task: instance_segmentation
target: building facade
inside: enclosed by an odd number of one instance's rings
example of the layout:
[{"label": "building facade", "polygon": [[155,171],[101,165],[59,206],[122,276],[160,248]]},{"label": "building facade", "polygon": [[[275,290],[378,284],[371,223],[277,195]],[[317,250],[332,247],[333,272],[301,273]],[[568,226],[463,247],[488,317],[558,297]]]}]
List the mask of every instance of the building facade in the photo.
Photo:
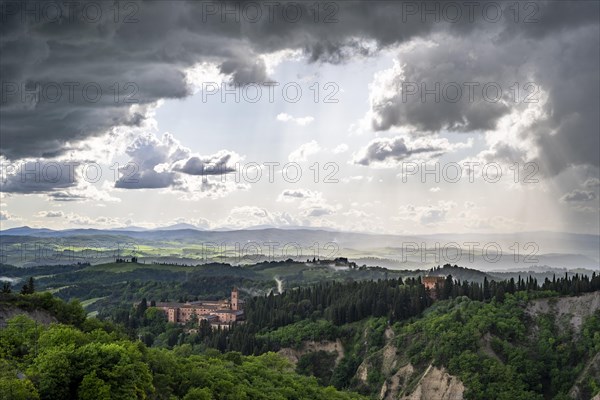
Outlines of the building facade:
[{"label": "building facade", "polygon": [[200,301],[181,303],[156,303],[156,308],[163,310],[166,314],[169,322],[182,324],[190,321],[196,316],[199,321],[206,320],[213,326],[219,326],[223,327],[244,320],[243,301],[239,299],[239,293],[237,288],[233,288],[230,299],[226,299],[214,302],[208,301]]},{"label": "building facade", "polygon": [[422,278],[422,282],[426,289],[430,291],[430,296],[434,299],[436,299],[438,295],[437,290],[443,288],[445,284],[446,278],[441,276],[426,276]]},{"label": "building facade", "polygon": [[446,278],[441,276],[424,276],[426,277],[422,277],[422,282],[426,289],[433,290],[436,288],[436,282],[440,288],[444,285]]}]

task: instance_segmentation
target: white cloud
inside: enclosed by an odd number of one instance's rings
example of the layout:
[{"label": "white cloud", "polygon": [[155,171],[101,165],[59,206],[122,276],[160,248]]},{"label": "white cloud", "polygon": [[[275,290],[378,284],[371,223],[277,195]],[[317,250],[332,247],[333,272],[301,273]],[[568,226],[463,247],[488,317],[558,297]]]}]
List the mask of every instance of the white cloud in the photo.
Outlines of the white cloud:
[{"label": "white cloud", "polygon": [[204,176],[213,175],[221,175],[237,171],[236,170],[236,165],[242,158],[235,152],[226,150],[222,150],[212,155],[207,155],[203,156],[199,155],[194,155],[187,158],[175,161],[170,167],[171,170],[184,173],[190,175],[200,175]]},{"label": "white cloud", "polygon": [[166,225],[185,224],[189,224],[202,229],[210,229],[212,225],[211,221],[207,219],[203,218],[187,218],[179,217],[181,218],[177,218],[171,223]]},{"label": "white cloud", "polygon": [[305,217],[313,218],[317,218],[334,214],[335,213],[335,209],[330,206],[329,206],[323,205],[325,206],[315,206],[308,208],[301,214]]},{"label": "white cloud", "polygon": [[248,190],[252,187],[250,184],[229,180],[224,182],[216,178],[205,177],[201,179],[197,178],[196,180],[190,179],[186,179],[186,183],[179,193],[179,199],[187,201],[196,201],[205,198],[216,199],[225,197],[236,191],[243,191]]},{"label": "white cloud", "polygon": [[244,158],[233,151],[223,150],[211,155],[203,155],[193,154],[189,148],[185,147],[169,133],[165,133],[160,140],[151,134],[144,134],[137,137],[128,147],[126,152],[131,158],[129,163],[120,167],[121,176],[114,185],[119,189],[158,189],[173,190],[179,192],[184,200],[196,200],[200,198],[216,198],[223,197],[234,191],[248,189],[249,185],[221,179],[221,176],[236,171],[236,164]]},{"label": "white cloud", "polygon": [[508,231],[522,230],[525,225],[521,222],[514,219],[501,216],[485,217],[479,217],[478,215],[474,215],[466,214],[468,215],[463,215],[465,227],[471,230],[485,230]]},{"label": "white cloud", "polygon": [[363,211],[355,209],[352,209],[348,211],[343,213],[343,215],[353,217],[351,218],[362,219],[370,218],[374,215],[373,214]]},{"label": "white cloud", "polygon": [[436,226],[447,221],[448,212],[457,206],[453,201],[439,201],[434,205],[420,206],[410,205],[400,208],[398,217],[392,218],[404,222],[407,220],[420,223],[421,225],[428,226]]},{"label": "white cloud", "polygon": [[288,61],[292,60],[296,61],[302,59],[302,51],[298,49],[285,49],[265,54],[261,54],[260,57],[264,62],[267,74],[272,74],[275,72],[275,68],[284,61]]},{"label": "white cloud", "polygon": [[316,154],[322,150],[318,143],[314,140],[310,141],[312,142],[308,142],[302,145],[297,149],[292,152],[288,157],[288,160],[292,162],[300,162],[307,161],[308,157]]},{"label": "white cloud", "polygon": [[299,125],[300,126],[304,126],[308,125],[314,121],[314,117],[310,116],[300,117],[294,117],[286,113],[281,113],[277,115],[277,120],[283,122],[293,122]]},{"label": "white cloud", "polygon": [[341,154],[347,151],[348,151],[349,147],[347,144],[343,143],[333,149],[333,153],[336,154]]},{"label": "white cloud", "polygon": [[229,214],[224,220],[220,221],[218,225],[222,227],[241,229],[253,226],[261,225],[278,226],[301,225],[301,222],[285,212],[277,212],[273,213],[264,208],[255,206],[243,206],[239,207],[234,207]]},{"label": "white cloud", "polygon": [[75,213],[71,213],[64,215],[68,222],[74,225],[87,226],[108,227],[112,227],[120,224],[118,218],[103,217],[105,216],[93,218]]},{"label": "white cloud", "polygon": [[300,201],[298,208],[299,208],[301,216],[307,218],[317,218],[334,214],[342,207],[339,204],[335,205],[329,204],[321,192],[313,191],[305,189],[289,189],[283,191],[278,197],[278,201],[283,201],[287,202]]},{"label": "white cloud", "polygon": [[340,180],[344,183],[359,182],[361,181],[370,182],[374,181],[372,176],[354,175],[356,176],[351,176],[346,178],[342,178],[342,180]]},{"label": "white cloud", "polygon": [[307,189],[286,189],[278,196],[277,201],[282,201],[289,202],[293,201],[297,199],[304,199],[313,198],[321,196],[321,194]]},{"label": "white cloud", "polygon": [[64,217],[65,214],[61,211],[60,210],[58,211],[42,211],[37,214],[38,217],[57,218]]}]

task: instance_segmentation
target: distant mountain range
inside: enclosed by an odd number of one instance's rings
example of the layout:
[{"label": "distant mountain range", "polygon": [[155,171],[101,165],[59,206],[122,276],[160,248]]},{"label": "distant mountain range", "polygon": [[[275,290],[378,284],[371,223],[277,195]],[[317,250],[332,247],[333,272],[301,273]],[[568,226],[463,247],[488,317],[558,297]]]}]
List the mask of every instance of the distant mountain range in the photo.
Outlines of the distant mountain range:
[{"label": "distant mountain range", "polygon": [[[301,248],[302,258],[313,258],[315,243],[319,246],[318,256],[323,258],[346,257],[368,265],[379,265],[391,268],[425,268],[448,263],[486,270],[528,269],[535,266],[572,269],[577,268],[599,269],[600,235],[547,232],[522,232],[511,234],[453,234],[407,235],[372,234],[338,231],[314,228],[292,227],[284,229],[259,226],[240,230],[204,230],[186,222],[161,228],[149,229],[133,226],[111,229],[77,229],[55,230],[40,228],[20,227],[0,231],[0,242],[2,249],[22,243],[42,242],[47,245],[58,242],[62,248],[69,245],[77,247],[109,248],[124,243],[133,243],[156,249],[140,256],[155,258],[166,257],[197,258],[198,248],[205,244],[221,246],[226,249],[217,255],[225,262],[232,251],[254,243],[257,254],[268,260],[270,246],[279,249],[281,260],[295,248]],[[287,245],[289,253],[281,253],[281,249]]]},{"label": "distant mountain range", "polygon": [[316,227],[290,226],[278,227],[270,225],[259,225],[247,227],[242,229],[236,228],[219,228],[210,230],[187,223],[179,223],[171,225],[155,228],[148,228],[137,226],[128,226],[109,229],[83,228],[56,230],[45,228],[33,228],[26,226],[0,230],[0,235],[21,235],[30,236],[40,234],[56,232],[88,232],[92,231],[113,232],[156,232],[165,231],[186,230],[209,231],[217,232],[240,231],[240,230],[251,231],[271,229],[284,230],[303,230],[316,231],[339,232],[338,230],[328,228]]}]

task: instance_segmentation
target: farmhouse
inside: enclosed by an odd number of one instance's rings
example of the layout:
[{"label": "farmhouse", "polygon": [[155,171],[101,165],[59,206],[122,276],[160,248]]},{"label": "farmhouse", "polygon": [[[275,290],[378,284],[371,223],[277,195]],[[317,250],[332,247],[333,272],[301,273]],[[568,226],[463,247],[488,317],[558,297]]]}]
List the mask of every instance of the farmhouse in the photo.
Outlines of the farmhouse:
[{"label": "farmhouse", "polygon": [[229,327],[232,323],[244,320],[243,301],[239,299],[239,293],[237,288],[234,288],[231,293],[231,298],[221,300],[216,302],[206,301],[198,301],[182,303],[156,303],[156,308],[162,309],[166,314],[169,322],[182,324],[190,321],[195,315],[199,321],[206,320],[214,327]]}]

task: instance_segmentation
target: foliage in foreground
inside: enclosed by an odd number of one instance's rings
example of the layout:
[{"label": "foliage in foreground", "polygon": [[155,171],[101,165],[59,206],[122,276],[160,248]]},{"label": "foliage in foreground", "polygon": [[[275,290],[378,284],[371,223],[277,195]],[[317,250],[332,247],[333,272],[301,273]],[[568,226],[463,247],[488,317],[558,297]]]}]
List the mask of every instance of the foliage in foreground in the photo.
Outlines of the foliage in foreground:
[{"label": "foliage in foreground", "polygon": [[[319,386],[316,379],[295,374],[291,364],[274,353],[267,353],[260,356],[244,356],[235,352],[224,354],[214,351],[195,355],[190,345],[179,346],[172,350],[153,348],[147,348],[141,341],[132,341],[117,330],[109,330],[99,321],[91,319],[82,322],[80,328],[63,324],[41,325],[22,314],[9,320],[8,325],[0,331],[0,399],[95,399],[168,399],[201,400],[222,399],[332,399],[336,400],[361,399],[358,395],[338,391],[331,387],[326,388]],[[19,296],[19,302],[26,303],[29,296]]]}]

